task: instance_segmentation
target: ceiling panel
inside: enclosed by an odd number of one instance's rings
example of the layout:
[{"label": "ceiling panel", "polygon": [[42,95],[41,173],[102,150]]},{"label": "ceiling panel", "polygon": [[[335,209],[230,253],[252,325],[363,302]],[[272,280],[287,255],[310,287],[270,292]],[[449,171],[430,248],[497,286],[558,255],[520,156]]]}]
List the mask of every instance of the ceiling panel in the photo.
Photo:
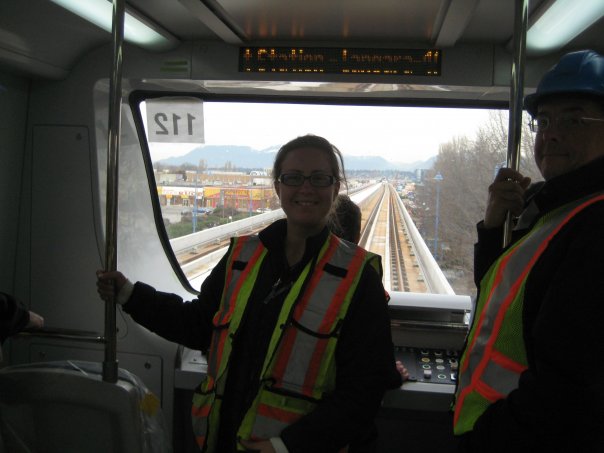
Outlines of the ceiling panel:
[{"label": "ceiling panel", "polygon": [[309,0],[303,1],[261,0],[252,2],[244,0],[216,0],[231,21],[244,32],[249,41],[284,40],[320,41],[331,40],[383,42],[383,41],[398,42],[414,41],[428,43],[432,35],[435,21],[443,4],[448,4],[447,0],[380,0],[376,1],[358,0]]},{"label": "ceiling panel", "polygon": [[214,39],[218,39],[216,35],[202,22],[189,11],[186,6],[176,0],[127,0],[127,4],[143,14],[168,31],[182,41],[187,40]]}]

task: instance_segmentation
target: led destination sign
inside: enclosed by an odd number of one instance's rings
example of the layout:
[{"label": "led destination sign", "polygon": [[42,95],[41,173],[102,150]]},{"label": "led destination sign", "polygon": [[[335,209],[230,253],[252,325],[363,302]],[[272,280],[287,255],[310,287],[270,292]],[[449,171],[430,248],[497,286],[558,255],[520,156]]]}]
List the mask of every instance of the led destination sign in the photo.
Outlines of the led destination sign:
[{"label": "led destination sign", "polygon": [[239,55],[239,72],[267,73],[314,73],[337,74],[373,74],[396,75],[441,76],[442,51],[435,49],[377,49],[355,48],[322,48],[278,47],[241,47]]}]

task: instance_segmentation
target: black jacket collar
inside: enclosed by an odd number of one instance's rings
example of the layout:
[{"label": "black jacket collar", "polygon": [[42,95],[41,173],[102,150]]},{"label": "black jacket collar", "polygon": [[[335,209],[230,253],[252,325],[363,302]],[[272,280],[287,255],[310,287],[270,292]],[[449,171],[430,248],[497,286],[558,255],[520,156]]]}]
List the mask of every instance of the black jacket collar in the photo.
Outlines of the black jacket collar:
[{"label": "black jacket collar", "polygon": [[554,178],[548,181],[541,183],[535,194],[531,197],[537,205],[541,214],[551,211],[558,207],[593,193],[604,190],[604,157],[601,157],[577,169]]},{"label": "black jacket collar", "polygon": [[329,234],[329,229],[326,227],[319,233],[306,239],[305,251],[302,259],[290,269],[285,256],[285,249],[284,244],[287,232],[287,219],[281,219],[270,225],[259,233],[259,237],[264,246],[267,248],[275,263],[280,263],[280,265],[288,269],[282,269],[288,274],[297,275],[306,264],[312,259],[317,256],[321,248],[325,242]]}]

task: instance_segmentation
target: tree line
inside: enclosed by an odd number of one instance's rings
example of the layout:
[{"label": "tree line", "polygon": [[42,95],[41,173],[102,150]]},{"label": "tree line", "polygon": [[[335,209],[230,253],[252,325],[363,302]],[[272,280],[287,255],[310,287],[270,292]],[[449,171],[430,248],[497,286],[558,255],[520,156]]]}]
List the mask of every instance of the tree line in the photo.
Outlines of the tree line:
[{"label": "tree line", "polygon": [[[489,186],[492,182],[498,169],[505,164],[507,154],[508,132],[508,111],[493,111],[484,125],[480,127],[474,140],[463,137],[457,137],[446,143],[442,144],[433,169],[427,172],[422,183],[417,186],[414,207],[411,211],[421,233],[428,246],[432,251],[436,228],[436,198],[439,197],[438,247],[437,254],[439,264],[447,276],[456,293],[474,295],[476,290],[473,280],[473,245],[476,240],[476,224],[482,219],[485,210]],[[528,129],[528,118],[523,123],[521,138],[521,148],[520,171],[534,181],[543,180],[533,160],[534,134]],[[440,181],[433,179],[438,172],[443,177]],[[436,184],[440,184],[439,192]]]}]

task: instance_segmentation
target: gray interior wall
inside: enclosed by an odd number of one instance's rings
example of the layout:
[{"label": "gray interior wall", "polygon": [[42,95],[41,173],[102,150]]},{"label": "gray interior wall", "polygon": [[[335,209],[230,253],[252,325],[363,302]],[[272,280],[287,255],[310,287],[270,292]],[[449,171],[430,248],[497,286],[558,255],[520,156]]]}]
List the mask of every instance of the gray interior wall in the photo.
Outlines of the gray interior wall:
[{"label": "gray interior wall", "polygon": [[[30,309],[44,316],[48,328],[68,329],[103,335],[104,329],[104,305],[96,292],[95,271],[103,267],[104,249],[104,190],[106,155],[108,84],[104,82],[110,76],[111,60],[110,48],[102,48],[81,60],[63,80],[35,79],[28,86],[30,92],[22,108],[28,112],[21,121],[19,163],[12,162],[0,171],[19,175],[13,186],[20,195],[15,212],[20,217],[11,221],[14,233],[9,237],[2,236],[2,246],[11,246],[11,259],[7,263],[13,290],[27,295]],[[118,308],[117,318],[118,336],[117,352],[119,366],[136,374],[160,400],[169,426],[172,418],[173,380],[177,345],[167,342],[134,322]],[[123,184],[131,183],[146,197],[144,217],[137,211],[130,213],[129,209],[141,209],[141,203],[127,203],[131,190],[124,190],[119,221],[139,235],[153,235],[153,242],[158,242],[151,211],[149,188],[142,165],[141,150],[128,115],[124,115],[124,128],[120,147],[124,156],[130,163],[124,162]],[[42,337],[25,337],[9,342],[10,364],[74,359],[99,362],[103,360],[103,346],[97,343]],[[148,241],[138,245],[139,249],[163,255],[163,249],[157,245],[150,246]],[[157,284],[150,275],[138,275],[125,268],[128,276]],[[145,57],[137,56],[128,49],[129,60],[148,61]],[[4,213],[9,200],[2,194],[2,207]],[[163,266],[160,274],[173,274],[172,270]],[[132,254],[132,260],[142,263],[147,261]],[[2,114],[10,115],[10,108],[2,106]],[[126,251],[120,252],[124,258],[130,254]],[[124,230],[118,236],[124,238]]]},{"label": "gray interior wall", "polygon": [[45,317],[47,327],[76,329],[97,332],[103,332],[103,307],[96,293],[93,271],[100,267],[99,249],[96,236],[94,210],[92,197],[94,144],[90,138],[94,125],[94,109],[92,101],[92,88],[99,75],[91,71],[75,71],[63,80],[32,79],[29,98],[23,160],[19,223],[19,235],[14,266],[14,287],[17,292],[27,294],[31,309]]},{"label": "gray interior wall", "polygon": [[[12,293],[16,292],[14,282],[17,245],[19,234],[19,219],[23,164],[25,152],[25,135],[26,127],[29,85],[29,79],[3,72],[0,68],[0,214],[1,219],[0,224],[0,290]],[[23,298],[26,294],[17,295]]]}]

